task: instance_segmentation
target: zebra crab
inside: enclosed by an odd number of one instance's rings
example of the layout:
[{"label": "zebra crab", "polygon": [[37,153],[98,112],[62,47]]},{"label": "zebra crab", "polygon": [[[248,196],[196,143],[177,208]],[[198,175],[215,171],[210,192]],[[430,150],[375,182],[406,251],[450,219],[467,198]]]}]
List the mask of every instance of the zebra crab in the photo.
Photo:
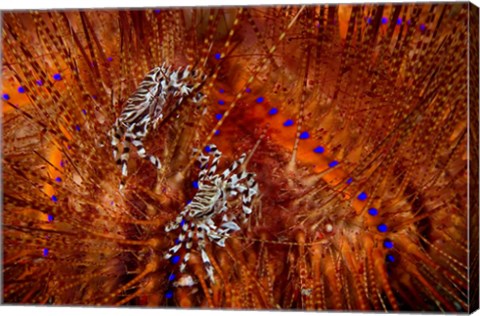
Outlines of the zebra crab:
[{"label": "zebra crab", "polygon": [[[184,272],[186,265],[190,258],[190,253],[195,243],[200,254],[209,279],[214,283],[214,273],[212,264],[205,249],[207,239],[221,247],[225,247],[225,242],[232,232],[241,230],[236,221],[236,216],[228,213],[230,200],[241,197],[243,216],[243,223],[245,223],[252,212],[252,201],[258,193],[258,185],[255,180],[255,174],[244,170],[235,172],[245,162],[246,154],[244,153],[226,169],[220,174],[215,173],[222,153],[212,144],[206,147],[210,157],[200,153],[198,160],[200,164],[200,169],[198,183],[198,190],[191,202],[187,204],[174,221],[168,224],[165,228],[166,233],[181,228],[175,245],[170,248],[164,257],[170,260],[183,246],[186,251],[180,266],[180,272]],[[221,216],[221,221],[218,228],[214,220]],[[207,164],[211,160],[210,168]]]},{"label": "zebra crab", "polygon": [[[133,145],[140,157],[149,160],[158,170],[162,166],[159,158],[148,153],[143,145],[143,141],[151,130],[156,128],[159,123],[164,119],[165,112],[171,112],[172,108],[176,108],[180,106],[188,99],[196,104],[200,104],[205,96],[199,90],[207,78],[207,76],[197,69],[193,69],[189,66],[185,67],[181,67],[173,70],[171,66],[167,67],[164,63],[162,66],[153,68],[145,77],[139,85],[136,90],[128,99],[120,115],[116,120],[109,134],[111,138],[111,144],[113,148],[113,156],[117,164],[121,165],[122,173],[122,178],[119,188],[121,192],[125,185],[125,179],[128,174],[128,162],[130,151],[130,146]],[[119,151],[119,145],[121,141],[123,149],[119,160],[117,159]]]}]

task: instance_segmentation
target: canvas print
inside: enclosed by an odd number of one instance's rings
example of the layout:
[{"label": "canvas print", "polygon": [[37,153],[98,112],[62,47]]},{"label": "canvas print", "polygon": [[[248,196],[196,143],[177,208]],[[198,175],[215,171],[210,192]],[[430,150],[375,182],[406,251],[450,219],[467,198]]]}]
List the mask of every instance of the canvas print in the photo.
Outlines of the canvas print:
[{"label": "canvas print", "polygon": [[478,8],[469,3],[396,3],[229,6],[168,8],[2,11],[2,266],[3,304],[91,306],[122,306],[266,310],[470,312],[478,308]]}]

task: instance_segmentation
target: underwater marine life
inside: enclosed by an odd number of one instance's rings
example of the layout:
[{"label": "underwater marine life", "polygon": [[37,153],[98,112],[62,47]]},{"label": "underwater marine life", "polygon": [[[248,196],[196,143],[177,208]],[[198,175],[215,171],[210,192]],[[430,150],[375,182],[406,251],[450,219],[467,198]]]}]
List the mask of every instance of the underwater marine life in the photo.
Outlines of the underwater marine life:
[{"label": "underwater marine life", "polygon": [[2,16],[3,191],[3,302],[29,304],[273,309],[466,312],[469,308],[468,182],[469,178],[469,97],[468,29],[475,16],[468,3],[376,4],[122,10],[4,12]]}]

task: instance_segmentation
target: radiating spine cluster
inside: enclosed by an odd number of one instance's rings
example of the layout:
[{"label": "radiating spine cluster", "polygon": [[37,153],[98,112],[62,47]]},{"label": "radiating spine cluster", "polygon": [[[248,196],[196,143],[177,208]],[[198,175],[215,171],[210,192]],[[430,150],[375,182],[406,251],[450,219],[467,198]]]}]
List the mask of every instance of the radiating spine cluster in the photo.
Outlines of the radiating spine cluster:
[{"label": "radiating spine cluster", "polygon": [[[399,5],[345,5],[128,11],[4,13],[3,27],[4,235],[4,301],[12,303],[230,307],[234,308],[464,311],[468,309],[467,248],[467,123],[467,5],[433,4]],[[150,160],[128,159],[130,144],[137,148],[136,156]],[[242,213],[250,216],[247,223],[237,221]],[[129,171],[124,191],[118,185]],[[118,157],[123,173],[116,170]]]}]

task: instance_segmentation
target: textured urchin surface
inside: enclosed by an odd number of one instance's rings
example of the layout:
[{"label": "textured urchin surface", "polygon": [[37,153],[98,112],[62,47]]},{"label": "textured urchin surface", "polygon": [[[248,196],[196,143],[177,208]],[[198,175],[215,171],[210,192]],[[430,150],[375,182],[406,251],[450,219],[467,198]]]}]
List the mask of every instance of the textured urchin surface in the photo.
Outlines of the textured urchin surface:
[{"label": "textured urchin surface", "polygon": [[[76,12],[4,13],[3,61],[4,281],[5,303],[227,307],[268,309],[393,310],[465,311],[467,307],[467,76],[467,5],[424,4],[418,5],[358,5],[289,7]],[[213,142],[223,154],[218,170],[224,170],[246,152],[245,170],[254,173],[259,187],[248,222],[227,237],[224,248],[208,240],[205,247],[216,280],[208,279],[202,255],[194,247],[184,272],[178,270],[185,252],[179,251],[167,261],[164,256],[175,243],[179,234],[165,231],[165,226],[176,218],[197,193],[200,168],[195,158]],[[145,147],[163,163],[160,170],[131,152],[124,191],[118,190],[122,172],[113,158],[108,134],[129,98],[149,70],[164,63],[177,67],[192,65],[208,76],[200,91],[207,97],[200,103],[186,101],[182,106],[165,106],[163,118],[144,140]],[[227,214],[242,214],[241,199],[230,202]]]}]

